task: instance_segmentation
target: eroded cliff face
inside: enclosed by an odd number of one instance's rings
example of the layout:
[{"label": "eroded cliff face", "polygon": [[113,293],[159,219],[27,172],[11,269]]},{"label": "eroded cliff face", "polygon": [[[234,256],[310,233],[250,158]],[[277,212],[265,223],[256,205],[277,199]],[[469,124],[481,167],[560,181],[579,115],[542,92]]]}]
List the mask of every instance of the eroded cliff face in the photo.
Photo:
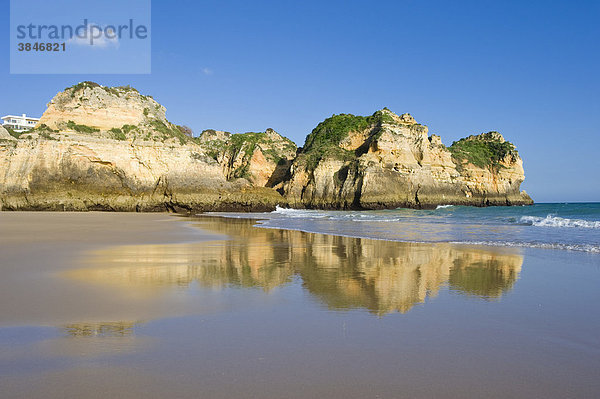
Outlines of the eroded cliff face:
[{"label": "eroded cliff face", "polygon": [[528,204],[533,202],[519,187],[524,178],[522,161],[513,145],[496,132],[467,137],[446,148],[437,135],[428,136],[428,127],[418,124],[410,114],[397,115],[386,109],[367,117],[342,114],[334,116],[319,124],[307,138],[304,148],[299,152],[294,143],[271,129],[258,133],[231,134],[223,131],[206,130],[198,137],[192,137],[190,130],[166,120],[166,110],[151,97],[143,95],[131,87],[104,87],[92,82],[82,82],[54,96],[35,129],[16,138],[0,127],[0,210],[103,210],[136,211],[179,210],[192,212],[206,210],[272,210],[276,205],[333,209],[371,209],[403,207],[433,207],[440,204],[474,205],[478,206]]},{"label": "eroded cliff face", "polygon": [[6,129],[0,125],[0,141],[12,141],[17,140],[13,137],[12,137]]},{"label": "eroded cliff face", "polygon": [[168,123],[166,119],[166,109],[151,97],[140,94],[137,90],[128,86],[118,87],[107,87],[91,82],[82,82],[59,93],[48,103],[46,111],[40,119],[39,124],[43,124],[52,129],[67,129],[67,124],[70,120],[75,124],[83,125],[102,130],[108,130],[112,128],[120,128],[125,125],[131,125],[136,126],[150,120],[156,120],[164,123]]},{"label": "eroded cliff face", "polygon": [[397,115],[384,108],[369,117],[356,117],[352,115],[335,115],[317,126],[307,138],[305,146],[290,168],[291,178],[284,185],[284,192],[291,205],[297,207],[330,208],[345,209],[352,208],[375,209],[401,207],[427,208],[442,204],[469,205],[478,206],[528,204],[533,203],[527,194],[519,191],[524,175],[521,159],[513,146],[497,133],[469,137],[448,148],[443,145],[439,136],[429,136],[427,127],[419,124],[408,114]]},{"label": "eroded cliff face", "polygon": [[158,143],[146,141],[136,143],[93,137],[83,134],[70,134],[52,133],[52,139],[37,137],[11,142],[11,145],[0,146],[0,180],[1,184],[0,203],[3,210],[105,210],[128,211],[196,211],[220,209],[225,210],[269,210],[284,201],[275,190],[251,186],[245,179],[229,181],[223,176],[221,165],[204,155],[200,146],[192,143],[183,145]]},{"label": "eroded cliff face", "polygon": [[211,157],[210,148],[186,134],[184,130],[166,120],[165,109],[150,98],[128,88],[107,88],[87,82],[66,90],[54,98],[35,129],[20,136],[17,140],[0,130],[0,210],[57,210],[178,211],[229,210],[269,210],[286,202],[275,190],[254,185],[247,179],[226,176],[223,172],[223,165]]},{"label": "eroded cliff face", "polygon": [[241,134],[231,134],[227,132],[211,130],[204,130],[199,138],[199,142],[207,148],[211,156],[222,165],[224,174],[228,179],[245,178],[255,186],[264,187],[274,187],[282,182],[296,154],[297,148],[293,142],[277,133],[272,129],[268,129],[264,132],[256,133],[252,132]]}]

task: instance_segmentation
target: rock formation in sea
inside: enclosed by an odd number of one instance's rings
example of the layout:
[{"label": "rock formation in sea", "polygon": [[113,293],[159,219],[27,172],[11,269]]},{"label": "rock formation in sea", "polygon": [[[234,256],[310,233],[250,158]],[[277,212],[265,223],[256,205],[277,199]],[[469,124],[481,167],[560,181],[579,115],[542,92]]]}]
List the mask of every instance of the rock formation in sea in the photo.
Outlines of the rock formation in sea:
[{"label": "rock formation in sea", "polygon": [[284,183],[284,194],[292,207],[343,209],[355,208],[364,209],[375,209],[401,207],[430,208],[440,204],[471,205],[477,206],[531,204],[533,200],[519,187],[524,179],[522,162],[514,145],[508,142],[497,132],[490,132],[462,139],[447,147],[443,145],[440,137],[436,135],[429,136],[427,127],[416,122],[410,114],[397,115],[386,108],[368,117],[347,114],[335,115],[322,122],[308,135],[304,146],[290,167],[290,179]]},{"label": "rock formation in sea", "polygon": [[276,205],[298,207],[338,209],[376,209],[402,206],[422,208],[441,204],[488,205],[532,204],[528,195],[518,190],[524,178],[522,161],[513,145],[496,132],[467,137],[446,148],[436,134],[429,136],[427,127],[419,124],[408,114],[396,115],[385,108],[368,117],[343,114],[335,115],[319,124],[308,136],[302,149],[273,130],[237,134],[207,129],[194,138],[189,129],[168,122],[165,108],[149,96],[143,95],[131,87],[105,87],[92,82],[82,82],[59,93],[53,98],[35,129],[20,135],[0,127],[0,210],[63,210],[172,211],[238,210],[255,211],[274,209]]}]

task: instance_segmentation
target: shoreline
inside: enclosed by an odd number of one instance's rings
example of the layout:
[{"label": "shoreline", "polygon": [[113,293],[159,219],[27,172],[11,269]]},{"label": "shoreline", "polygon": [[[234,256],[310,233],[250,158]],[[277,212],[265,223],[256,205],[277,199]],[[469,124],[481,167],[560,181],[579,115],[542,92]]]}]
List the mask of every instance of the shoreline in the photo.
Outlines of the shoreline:
[{"label": "shoreline", "polygon": [[[165,246],[190,245],[227,239],[226,237],[190,226],[190,221],[164,213],[64,212],[25,212],[11,213],[0,213],[0,261],[2,276],[0,280],[0,328],[7,325],[50,325],[76,323],[78,319],[99,321],[140,319],[132,315],[154,314],[147,306],[162,307],[159,297],[154,298],[142,289],[131,299],[132,303],[127,304],[128,292],[114,288],[90,285],[85,281],[76,281],[65,277],[73,270],[90,268],[89,259],[95,253],[121,248],[149,248]],[[26,284],[36,289],[24,291],[19,285]],[[79,298],[80,302],[71,303],[71,298]]]},{"label": "shoreline", "polygon": [[274,211],[278,206],[294,209],[318,210],[358,211],[404,209],[431,210],[441,206],[465,206],[477,208],[530,206],[536,204],[532,201],[516,197],[509,198],[504,196],[475,198],[471,200],[443,200],[439,202],[403,202],[395,201],[384,203],[372,203],[367,208],[351,204],[341,205],[337,203],[299,204],[290,199],[280,195],[276,190],[266,187],[250,187],[242,191],[221,193],[208,191],[193,193],[172,193],[173,198],[167,200],[161,195],[150,192],[140,197],[115,194],[94,198],[83,192],[80,196],[70,192],[67,199],[62,192],[53,194],[31,194],[19,193],[15,195],[0,195],[0,212],[114,212],[137,213],[160,213],[165,212],[183,214],[191,214],[203,212],[240,212],[249,213]]},{"label": "shoreline", "polygon": [[[222,250],[238,252],[240,247],[251,246],[247,242],[257,242],[262,249],[250,256],[257,272],[264,267],[264,249],[275,250],[280,246],[286,247],[286,262],[294,263],[305,256],[302,250],[295,252],[293,248],[305,248],[307,243],[322,242],[325,249],[342,244],[348,248],[380,248],[394,257],[404,253],[409,257],[399,264],[412,264],[417,257],[450,257],[443,263],[450,266],[455,262],[450,259],[472,258],[501,259],[505,257],[550,256],[567,259],[586,259],[595,264],[600,259],[586,252],[557,249],[549,252],[546,248],[515,247],[473,243],[400,241],[382,238],[362,237],[256,225],[262,218],[232,218],[219,215],[203,215],[187,216],[164,213],[160,214],[97,212],[82,213],[20,212],[16,213],[0,213],[0,241],[4,247],[0,254],[0,263],[5,265],[0,292],[0,314],[5,313],[21,318],[11,310],[11,303],[27,303],[31,293],[14,291],[11,281],[18,281],[23,273],[31,273],[47,261],[46,276],[38,276],[43,280],[51,276],[58,292],[70,292],[75,297],[96,292],[98,302],[108,288],[113,292],[117,301],[130,294],[123,290],[133,281],[137,281],[141,303],[131,305],[133,313],[148,307],[143,281],[149,278],[175,278],[188,281],[203,277],[202,264],[212,265],[219,264],[224,271],[232,267],[231,261],[248,257],[240,254],[229,260],[230,255],[216,255]],[[63,296],[45,289],[32,295],[48,307],[46,313],[30,308],[30,315],[40,315],[47,323],[61,319],[60,312],[56,313],[52,298]],[[100,305],[101,312],[111,313],[109,308]],[[29,231],[22,226],[36,225],[35,230]],[[17,268],[11,264],[31,265],[27,268]],[[289,276],[296,275],[292,269],[302,266],[295,266],[287,272]],[[157,309],[161,308],[159,299],[155,297],[156,305]],[[111,318],[95,316],[94,321]],[[224,285],[230,277],[222,276]],[[124,259],[130,259],[128,264],[123,265]],[[210,272],[220,274],[219,268]],[[273,284],[265,282],[265,288]]]},{"label": "shoreline", "polygon": [[[460,246],[490,248],[534,249],[564,251],[570,252],[594,254],[600,253],[598,248],[587,245],[575,245],[555,243],[500,242],[480,240],[466,241],[444,240],[436,241],[414,240],[391,239],[383,237],[376,237],[365,235],[336,233],[311,230],[294,227],[272,226],[266,226],[258,224],[256,228],[271,229],[277,229],[315,234],[320,234],[351,238],[386,241],[398,243],[421,244],[433,244],[442,243]],[[244,215],[243,219],[252,220],[255,224],[261,221],[266,221],[270,219],[258,216],[252,217],[254,213],[258,214],[272,212],[270,209],[259,211],[241,211],[237,209],[227,210],[180,213],[167,211],[141,212],[113,211],[49,211],[45,210],[23,211],[0,211],[0,215],[5,214],[9,215],[28,214],[63,214],[67,215],[88,214],[125,215],[159,215],[182,218],[179,220],[190,224],[195,219],[206,217],[217,217],[227,219],[237,219],[236,217],[224,215],[213,215],[212,212],[237,213]],[[298,208],[286,208],[296,210],[322,210],[320,209]],[[443,204],[442,208],[448,206],[453,204]],[[399,209],[415,209],[413,208],[395,208]],[[365,211],[377,211],[375,210],[361,210]]]},{"label": "shoreline", "polygon": [[[286,262],[297,265],[285,271],[287,276],[296,275],[296,268],[304,268],[301,260],[305,254],[292,248],[302,248],[314,242],[324,242],[322,250],[328,251],[343,242],[350,247],[380,248],[395,257],[405,252],[420,257],[474,256],[493,257],[520,257],[518,249],[477,246],[463,246],[447,243],[415,243],[342,236],[282,229],[267,229],[254,226],[259,219],[234,219],[208,215],[190,216],[163,214],[95,212],[83,213],[22,212],[18,213],[0,213],[0,241],[3,249],[0,253],[0,264],[4,265],[3,278],[0,284],[0,315],[10,315],[1,325],[12,319],[21,321],[15,325],[43,323],[49,325],[61,319],[65,323],[77,322],[70,314],[85,315],[88,306],[85,302],[76,306],[68,305],[69,311],[61,310],[66,297],[89,297],[95,304],[96,310],[82,319],[99,321],[115,319],[110,303],[120,303],[127,297],[134,295],[135,300],[117,311],[119,320],[140,320],[132,314],[148,314],[140,319],[154,319],[153,313],[162,314],[167,309],[176,309],[180,306],[155,296],[145,285],[156,278],[165,279],[166,287],[178,281],[204,280],[203,263],[217,276],[232,267],[240,277],[244,274],[242,265],[232,266],[247,257],[251,260],[251,270],[257,273],[265,267],[277,274],[277,268],[272,270],[267,259],[284,246]],[[30,283],[44,288],[32,292],[15,289],[14,284],[22,279],[24,274],[36,276]],[[252,255],[241,252],[231,259],[225,252],[232,251],[236,253],[247,247]],[[194,311],[186,305],[172,312],[185,314]],[[275,282],[267,280],[260,283],[260,277],[254,285],[272,287]],[[215,280],[226,279],[216,284],[227,286],[230,277],[225,274]],[[22,308],[21,303],[39,304],[29,308]],[[107,301],[106,296],[109,291],[112,299]],[[215,263],[221,266],[213,270]]]},{"label": "shoreline", "polygon": [[[217,214],[203,213],[192,215],[180,215],[183,217],[195,218],[210,217],[215,217],[227,219],[243,219],[253,221],[257,228],[291,231],[295,231],[312,234],[319,234],[350,238],[384,241],[394,243],[419,244],[447,244],[470,247],[518,249],[518,250],[533,249],[563,251],[579,253],[585,253],[593,255],[600,253],[600,248],[592,245],[584,244],[543,243],[530,243],[511,241],[506,242],[477,240],[469,241],[443,240],[436,241],[393,239],[384,237],[376,237],[367,235],[351,234],[346,234],[329,231],[326,232],[299,228],[300,227],[269,226],[258,223],[264,221],[268,222],[271,219],[263,217],[252,217],[245,213],[239,213],[244,216],[237,217],[233,215]],[[299,209],[302,210],[313,210],[311,209]]]}]

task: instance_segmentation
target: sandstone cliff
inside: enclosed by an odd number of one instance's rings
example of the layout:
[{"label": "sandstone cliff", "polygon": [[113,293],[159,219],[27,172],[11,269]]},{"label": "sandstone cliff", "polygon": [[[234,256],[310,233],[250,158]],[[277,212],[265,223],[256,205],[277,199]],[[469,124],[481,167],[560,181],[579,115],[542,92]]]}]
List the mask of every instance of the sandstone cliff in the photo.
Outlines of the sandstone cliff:
[{"label": "sandstone cliff", "polygon": [[141,95],[137,90],[128,86],[116,87],[105,87],[93,82],[82,82],[57,94],[47,106],[47,110],[41,118],[39,123],[47,126],[52,129],[59,129],[66,128],[69,120],[73,123],[103,130],[108,130],[112,128],[120,128],[124,125],[136,125],[151,120],[155,120],[167,124],[165,108],[159,104],[150,96]]},{"label": "sandstone cliff", "polygon": [[220,210],[268,210],[285,203],[280,194],[271,189],[253,185],[246,179],[225,176],[221,163],[211,157],[210,149],[185,134],[184,130],[166,120],[165,109],[148,96],[144,96],[130,88],[106,88],[86,81],[57,94],[51,102],[36,128],[15,140],[2,134],[0,142],[0,208],[6,210],[97,210],[142,211],[181,210],[185,211]]},{"label": "sandstone cliff", "polygon": [[5,128],[0,125],[0,141],[12,141],[17,140],[12,136],[10,134]]},{"label": "sandstone cliff", "polygon": [[346,209],[351,208],[377,209],[381,208],[404,207],[427,208],[442,204],[469,205],[479,206],[529,204],[533,202],[526,193],[518,191],[524,178],[522,161],[513,145],[505,141],[500,134],[493,132],[460,140],[447,149],[437,135],[428,136],[428,127],[418,124],[410,114],[397,115],[384,108],[368,118],[345,114],[335,115],[318,125],[307,138],[304,147],[290,168],[291,177],[284,185],[285,196],[293,207],[302,207]]},{"label": "sandstone cliff", "polygon": [[35,129],[22,135],[11,134],[0,127],[0,210],[103,210],[136,211],[178,210],[191,211],[214,210],[271,210],[277,205],[286,206],[339,209],[357,208],[432,207],[439,204],[492,205],[531,204],[531,200],[519,187],[524,178],[522,161],[513,145],[496,132],[467,137],[446,148],[436,134],[429,136],[427,127],[419,124],[409,114],[397,115],[386,109],[367,117],[343,114],[334,116],[319,124],[306,139],[304,147],[299,151],[294,143],[270,129],[260,133],[233,134],[215,130],[206,130],[197,138],[187,129],[167,121],[165,108],[153,99],[130,87],[105,87],[92,82],[82,82],[59,93],[52,100]]},{"label": "sandstone cliff", "polygon": [[297,148],[292,141],[280,135],[272,129],[268,129],[264,132],[258,133],[251,132],[242,134],[231,134],[227,132],[208,130],[203,131],[198,140],[208,151],[211,156],[223,166],[223,172],[228,179],[246,178],[255,186],[273,187],[282,182],[296,154]]}]

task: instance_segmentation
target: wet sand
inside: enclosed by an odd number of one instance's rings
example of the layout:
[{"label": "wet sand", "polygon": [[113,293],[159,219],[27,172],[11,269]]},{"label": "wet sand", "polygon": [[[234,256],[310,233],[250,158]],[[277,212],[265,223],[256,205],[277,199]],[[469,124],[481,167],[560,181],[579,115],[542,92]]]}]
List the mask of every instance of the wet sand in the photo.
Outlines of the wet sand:
[{"label": "wet sand", "polygon": [[226,398],[383,397],[597,397],[600,393],[597,371],[600,366],[599,314],[600,306],[600,256],[549,250],[526,250],[459,246],[447,244],[408,244],[252,227],[253,221],[205,217],[186,219],[164,214],[66,213],[0,213],[0,390],[3,398],[130,397]]}]

